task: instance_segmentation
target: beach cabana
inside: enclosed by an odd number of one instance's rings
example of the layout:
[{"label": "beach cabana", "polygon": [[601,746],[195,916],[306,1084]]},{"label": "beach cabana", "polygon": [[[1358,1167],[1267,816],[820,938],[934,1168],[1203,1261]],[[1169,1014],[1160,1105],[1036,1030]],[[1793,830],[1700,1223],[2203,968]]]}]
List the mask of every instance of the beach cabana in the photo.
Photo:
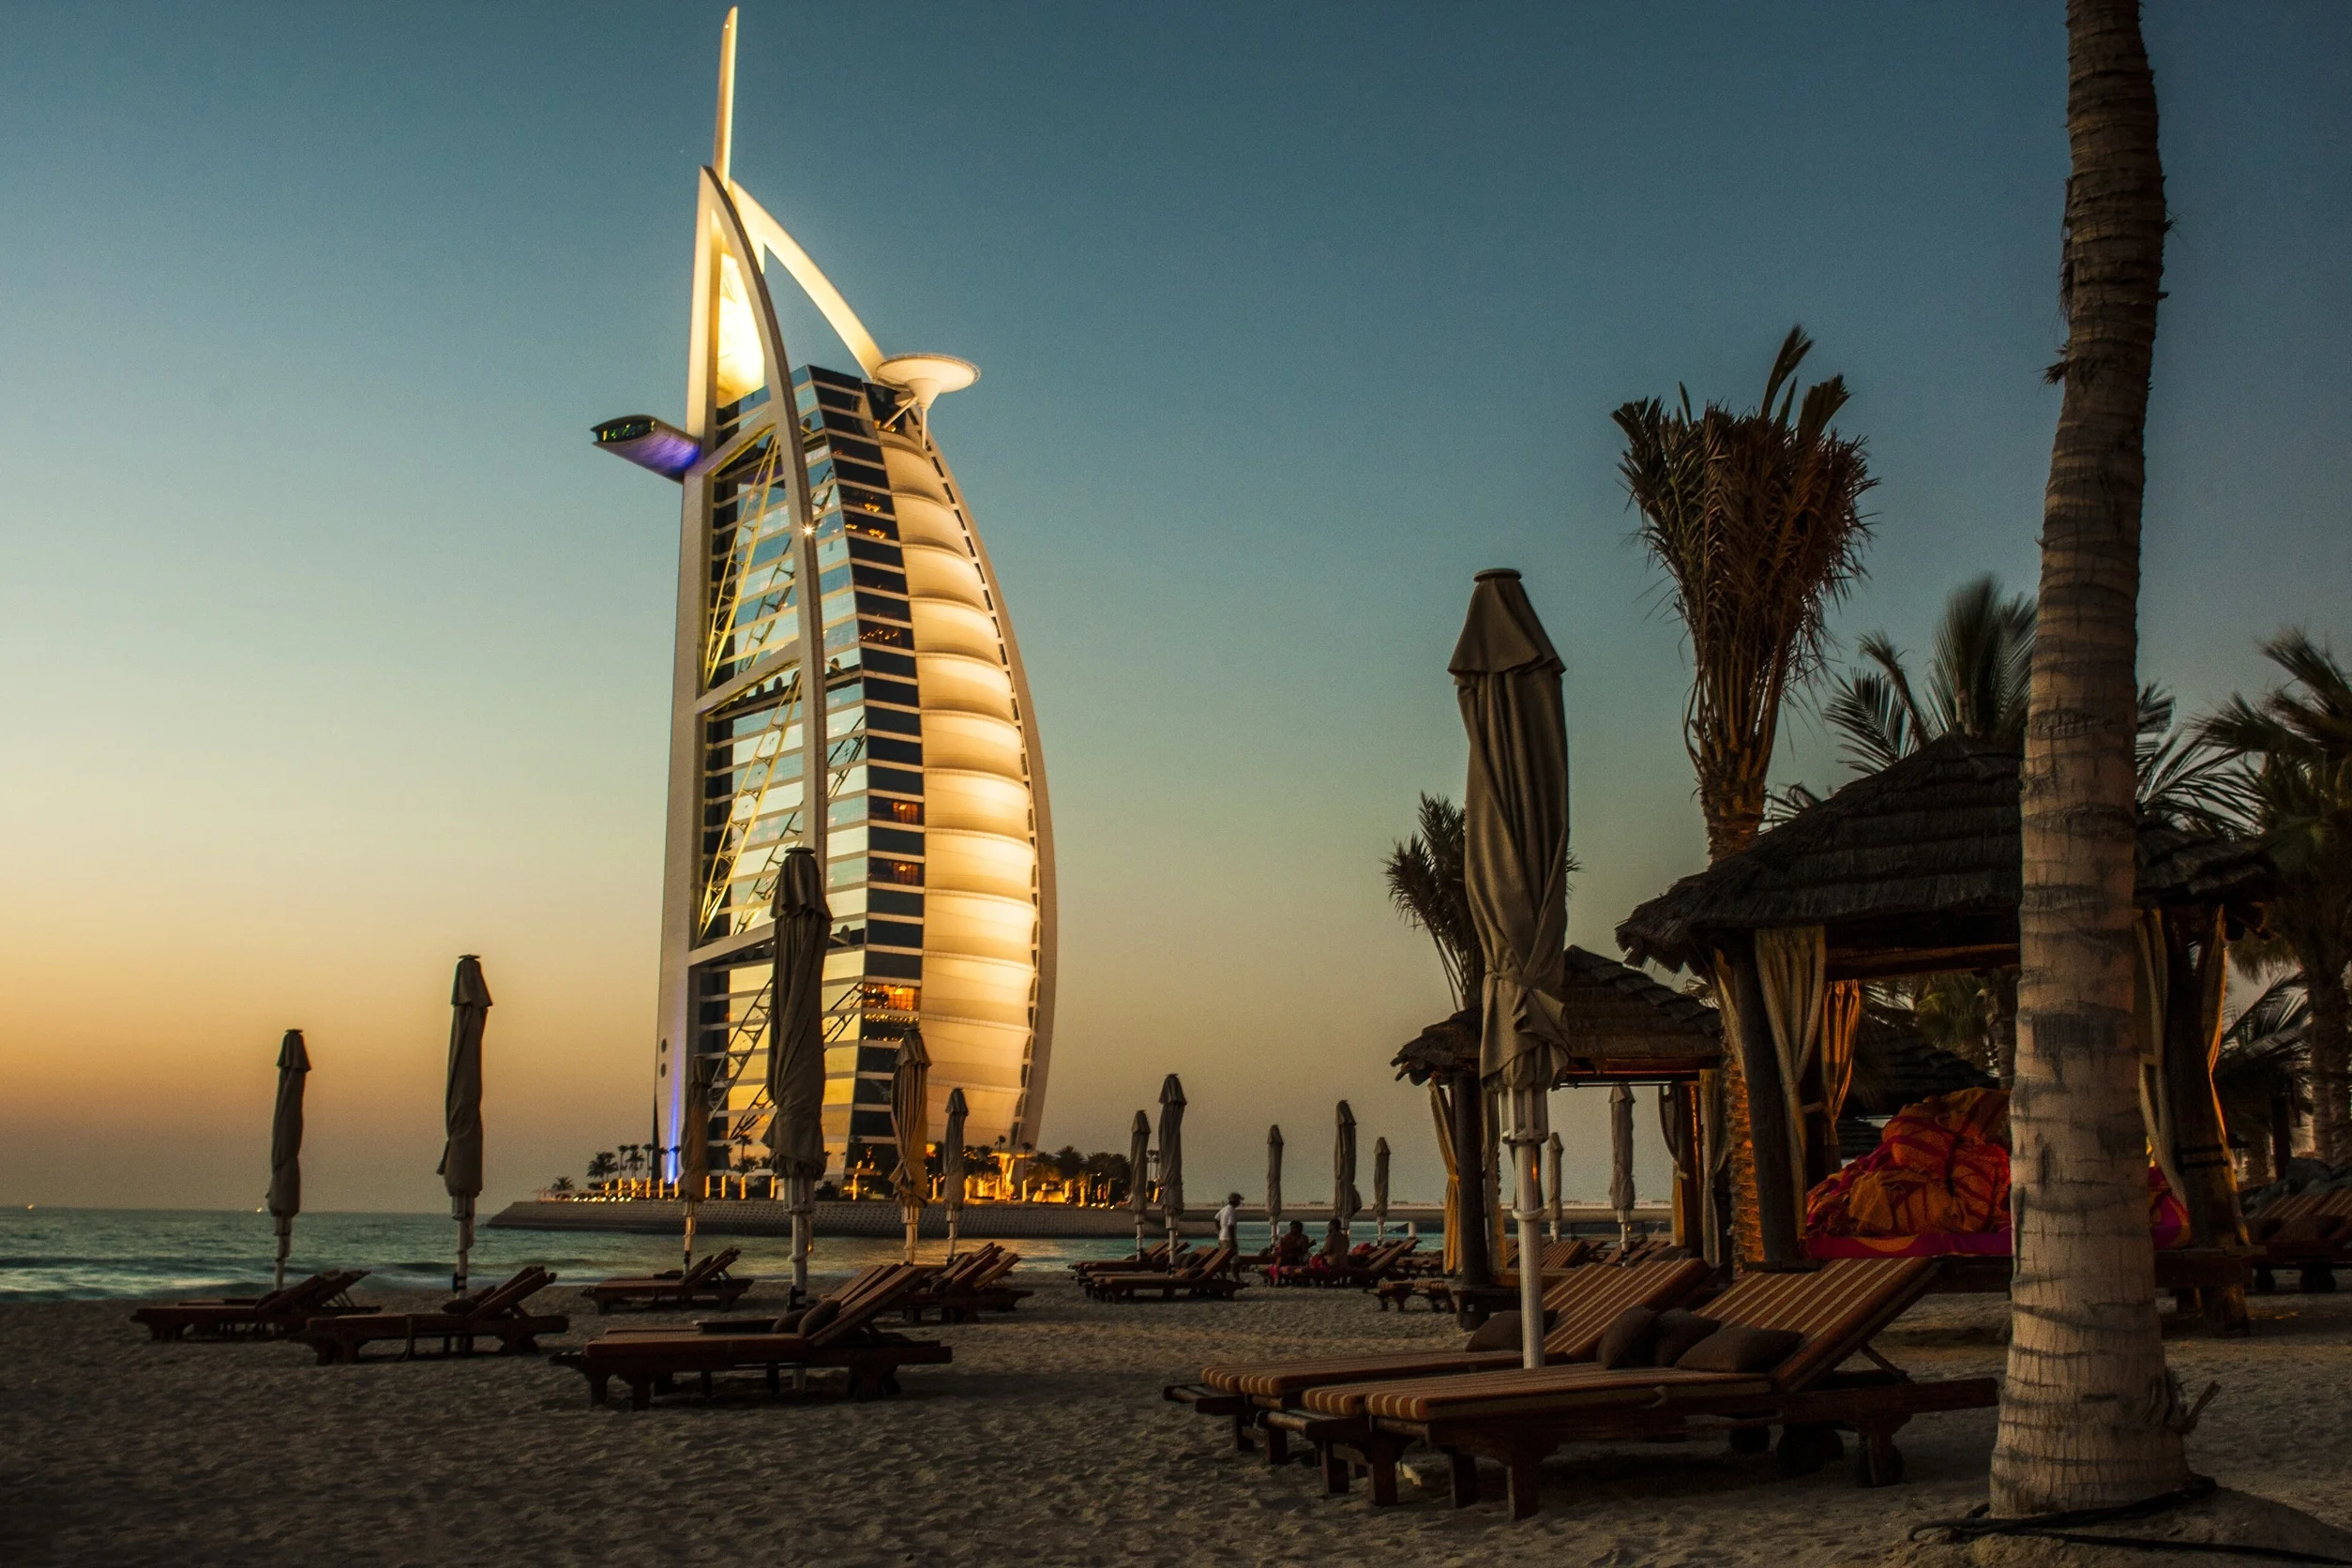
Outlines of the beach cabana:
[{"label": "beach cabana", "polygon": [[[1954,734],[1857,782],[1635,910],[1616,933],[1630,958],[1711,978],[1727,1012],[1726,1033],[1740,1071],[1730,1075],[1732,1143],[1754,1153],[1733,1164],[1742,1253],[1768,1261],[1791,1261],[1802,1254],[1802,1207],[1807,1188],[1837,1168],[1837,1126],[1863,1020],[1859,982],[1952,972],[1997,972],[2017,964],[2021,864],[2018,751]],[[2153,1157],[2188,1209],[2191,1242],[2208,1248],[2242,1242],[2243,1230],[2209,1069],[2218,1039],[2224,937],[2255,921],[2272,872],[2256,845],[2192,836],[2148,821],[2138,832],[2143,1084]]]}]

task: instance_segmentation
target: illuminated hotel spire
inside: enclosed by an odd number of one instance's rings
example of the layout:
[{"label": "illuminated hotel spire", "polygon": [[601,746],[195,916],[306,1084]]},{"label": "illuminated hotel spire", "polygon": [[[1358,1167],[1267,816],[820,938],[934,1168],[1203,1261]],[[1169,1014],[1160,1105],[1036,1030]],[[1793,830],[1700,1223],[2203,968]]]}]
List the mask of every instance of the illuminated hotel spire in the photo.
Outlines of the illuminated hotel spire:
[{"label": "illuminated hotel spire", "polygon": [[[890,1144],[888,1079],[902,1043],[918,1024],[931,1061],[932,1124],[943,1124],[946,1095],[964,1091],[971,1143],[1033,1144],[1042,1112],[1053,1013],[1055,912],[1050,823],[1033,704],[1001,588],[928,419],[936,398],[972,385],[979,370],[945,354],[884,354],[841,294],[776,219],[731,175],[737,17],[731,10],[722,40],[713,159],[699,177],[685,424],[637,415],[596,426],[596,444],[683,487],[656,1085],[668,1170],[692,1130],[679,1126],[692,1058],[718,1058],[711,1165],[722,1169],[763,1138],[772,888],[783,852],[806,844],[825,865],[834,936],[826,965],[827,1147]],[[855,375],[791,363],[769,289],[776,267],[814,303],[857,363]]]}]

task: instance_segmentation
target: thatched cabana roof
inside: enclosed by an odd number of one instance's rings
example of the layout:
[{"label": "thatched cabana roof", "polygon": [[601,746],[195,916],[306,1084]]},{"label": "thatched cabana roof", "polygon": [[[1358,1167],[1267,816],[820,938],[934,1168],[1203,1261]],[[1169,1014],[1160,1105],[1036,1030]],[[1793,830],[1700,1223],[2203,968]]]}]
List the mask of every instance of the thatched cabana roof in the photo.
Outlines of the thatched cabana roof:
[{"label": "thatched cabana roof", "polygon": [[[1834,980],[2005,966],[2016,962],[2021,875],[2018,751],[1961,736],[1946,736],[1877,774],[1857,780],[1732,855],[1636,908],[1616,932],[1633,960],[1692,970],[1725,934],[1817,924],[1825,928],[1828,978]],[[2198,837],[2146,822],[2139,833],[2139,903],[2164,907],[2223,904],[2242,920],[2269,887],[2270,867],[2255,845]]]},{"label": "thatched cabana roof", "polygon": [[[1562,1087],[1600,1080],[1680,1078],[1717,1065],[1722,1049],[1715,1010],[1619,961],[1572,945],[1565,953],[1566,1019],[1575,1065],[1557,1081]],[[1400,1049],[1394,1061],[1400,1074],[1419,1085],[1433,1076],[1456,1078],[1477,1072],[1480,1028],[1475,1009],[1466,1009],[1429,1028]]]}]

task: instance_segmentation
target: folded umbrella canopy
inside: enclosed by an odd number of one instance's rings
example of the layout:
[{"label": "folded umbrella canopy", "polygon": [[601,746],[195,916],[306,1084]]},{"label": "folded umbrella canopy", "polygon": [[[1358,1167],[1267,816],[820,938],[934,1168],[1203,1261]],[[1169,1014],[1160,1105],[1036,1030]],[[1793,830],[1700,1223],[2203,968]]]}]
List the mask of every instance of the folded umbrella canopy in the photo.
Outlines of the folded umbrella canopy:
[{"label": "folded umbrella canopy", "polygon": [[284,1033],[278,1061],[279,1079],[272,1126],[271,1175],[266,1204],[273,1217],[276,1239],[275,1289],[283,1289],[294,1221],[300,1210],[301,1195],[299,1156],[304,1132],[304,1093],[310,1065],[302,1031],[289,1028]]},{"label": "folded umbrella canopy", "polygon": [[466,1292],[476,1202],[483,1184],[482,1048],[487,1012],[492,1003],[477,956],[465,955],[458,961],[451,992],[453,1012],[445,1097],[445,1145],[439,1170],[460,1229],[452,1289],[460,1296]]},{"label": "folded umbrella canopy", "polygon": [[680,1170],[678,1187],[685,1212],[683,1255],[684,1268],[690,1271],[699,1206],[707,1184],[709,1166],[709,1129],[714,1084],[718,1063],[714,1057],[703,1055],[693,1058],[688,1067],[681,1121]]},{"label": "folded umbrella canopy", "polygon": [[1266,1210],[1271,1234],[1274,1228],[1278,1227],[1282,1212],[1282,1166],[1285,1141],[1278,1124],[1270,1125],[1267,1142]]},{"label": "folded umbrella canopy", "polygon": [[947,1255],[952,1261],[957,1253],[966,1170],[964,1142],[968,1106],[962,1088],[952,1088],[945,1103],[945,1125],[942,1137],[942,1193],[947,1221]]},{"label": "folded umbrella canopy", "polygon": [[1378,1233],[1384,1239],[1389,1207],[1390,1166],[1391,1154],[1385,1137],[1376,1139],[1373,1160],[1373,1191],[1372,1211]]},{"label": "folded umbrella canopy", "polygon": [[1450,663],[1469,742],[1470,762],[1464,811],[1465,891],[1485,966],[1482,1003],[1481,1078],[1487,1088],[1509,1101],[1509,1143],[1516,1156],[1523,1353],[1527,1367],[1542,1365],[1541,1270],[1530,1261],[1539,1257],[1537,1157],[1548,1131],[1546,1096],[1566,1054],[1561,1019],[1569,818],[1567,756],[1560,660],[1514,570],[1479,572],[1463,631]]},{"label": "folded umbrella canopy", "polygon": [[1151,1204],[1150,1182],[1148,1176],[1153,1134],[1149,1114],[1140,1108],[1136,1111],[1132,1124],[1129,1158],[1129,1203],[1135,1229],[1136,1257],[1140,1261],[1145,1250],[1143,1238]]},{"label": "folded umbrella canopy", "polygon": [[1342,1099],[1335,1108],[1334,1169],[1332,1229],[1335,1234],[1346,1236],[1361,1206],[1361,1197],[1355,1185],[1357,1160],[1357,1136],[1355,1120],[1349,1103]]},{"label": "folded umbrella canopy", "polygon": [[1621,1259],[1630,1254],[1633,1239],[1633,1213],[1636,1202],[1634,1162],[1633,1096],[1631,1089],[1621,1082],[1611,1089],[1610,1107],[1612,1164],[1610,1200],[1621,1228]]},{"label": "folded umbrella canopy", "polygon": [[1162,1214],[1168,1238],[1171,1268],[1179,1240],[1181,1223],[1184,1214],[1181,1141],[1182,1123],[1186,1102],[1181,1082],[1176,1073],[1167,1075],[1159,1098],[1161,1108],[1159,1129],[1160,1161],[1159,1180]]},{"label": "folded umbrella canopy", "polygon": [[786,852],[777,873],[774,905],[775,928],[766,1089],[773,1109],[767,1136],[773,1166],[791,1205],[792,1239],[792,1301],[805,1299],[813,1224],[813,1191],[827,1167],[822,1118],[824,1085],[822,985],[830,918],[823,894],[822,873],[814,852],[798,846]]},{"label": "folded umbrella canopy", "polygon": [[928,1198],[927,1076],[930,1063],[918,1024],[910,1024],[897,1054],[892,1078],[891,1117],[898,1158],[892,1181],[905,1217],[905,1262],[913,1263],[921,1216]]}]

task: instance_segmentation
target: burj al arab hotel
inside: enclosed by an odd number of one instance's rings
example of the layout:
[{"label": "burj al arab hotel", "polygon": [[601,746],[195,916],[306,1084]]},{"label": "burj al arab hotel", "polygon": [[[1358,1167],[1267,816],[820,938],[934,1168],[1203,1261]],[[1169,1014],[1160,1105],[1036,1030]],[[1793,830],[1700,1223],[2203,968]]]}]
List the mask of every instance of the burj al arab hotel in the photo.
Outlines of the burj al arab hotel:
[{"label": "burj al arab hotel", "polygon": [[[807,845],[825,867],[833,939],[825,962],[826,1140],[837,1173],[848,1147],[890,1144],[889,1076],[914,1024],[931,1059],[929,1124],[940,1127],[950,1091],[965,1093],[968,1144],[1033,1145],[1042,1113],[1051,1043],[1055,966],[1053,857],[1045,774],[1028,684],[1001,586],[931,424],[936,398],[972,384],[978,370],[944,354],[885,354],[841,294],[775,218],[730,175],[736,21],[731,11],[723,39],[715,156],[698,177],[684,425],[638,415],[596,426],[596,445],[680,484],[683,491],[656,1048],[656,1106],[667,1170],[690,1138],[707,1138],[715,1170],[763,1139],[773,884],[785,850]],[[857,363],[853,373],[793,363],[770,290],[787,279],[807,294]],[[724,1092],[706,1128],[682,1127],[684,1088],[697,1059],[710,1059]]]}]

